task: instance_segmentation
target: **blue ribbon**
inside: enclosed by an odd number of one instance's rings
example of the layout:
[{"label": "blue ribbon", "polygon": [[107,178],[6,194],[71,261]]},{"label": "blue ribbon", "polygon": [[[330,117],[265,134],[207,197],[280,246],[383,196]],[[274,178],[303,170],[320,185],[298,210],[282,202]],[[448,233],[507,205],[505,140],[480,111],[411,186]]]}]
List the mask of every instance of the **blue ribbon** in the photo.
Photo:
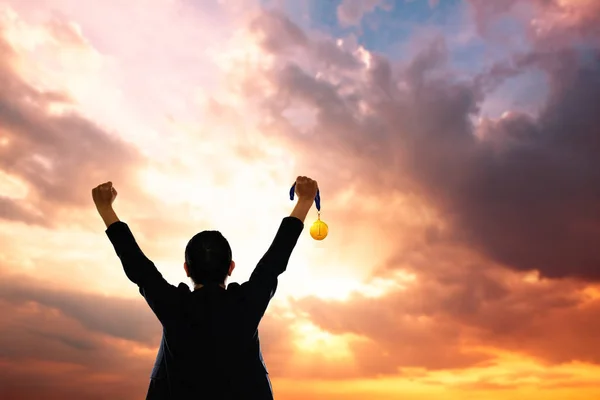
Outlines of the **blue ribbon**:
[{"label": "blue ribbon", "polygon": [[[320,211],[321,207],[320,206],[320,192],[318,189],[315,199],[315,204],[318,211]],[[293,183],[295,184],[291,187],[290,194],[290,200],[294,200],[295,191],[296,183]]]}]

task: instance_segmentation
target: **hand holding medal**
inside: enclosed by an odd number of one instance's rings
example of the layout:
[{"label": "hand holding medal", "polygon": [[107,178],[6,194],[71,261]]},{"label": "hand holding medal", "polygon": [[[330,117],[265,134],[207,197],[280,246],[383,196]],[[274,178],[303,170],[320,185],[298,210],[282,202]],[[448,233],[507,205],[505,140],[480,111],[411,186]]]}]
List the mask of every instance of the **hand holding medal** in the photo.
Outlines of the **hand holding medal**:
[{"label": "hand holding medal", "polygon": [[[320,203],[320,192],[317,188],[317,192],[315,198],[315,203],[318,213],[318,219],[313,224],[310,229],[310,233],[314,240],[320,240],[318,241],[325,239],[328,233],[328,225],[320,219],[320,212],[321,208]],[[296,187],[296,182],[291,188],[290,193],[290,200],[294,200],[295,191]]]}]

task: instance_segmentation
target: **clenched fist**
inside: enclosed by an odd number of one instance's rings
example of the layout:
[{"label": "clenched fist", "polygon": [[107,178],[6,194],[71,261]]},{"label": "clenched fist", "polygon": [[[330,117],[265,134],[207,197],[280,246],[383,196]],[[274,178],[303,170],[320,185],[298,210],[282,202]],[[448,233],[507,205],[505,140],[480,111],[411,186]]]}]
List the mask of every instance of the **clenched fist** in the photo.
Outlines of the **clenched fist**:
[{"label": "clenched fist", "polygon": [[296,181],[295,191],[299,199],[313,201],[317,193],[318,189],[318,185],[316,181],[304,176],[299,176]]},{"label": "clenched fist", "polygon": [[98,209],[109,208],[111,207],[117,195],[117,190],[113,187],[112,182],[109,181],[98,186],[92,190],[92,196],[95,204]]}]

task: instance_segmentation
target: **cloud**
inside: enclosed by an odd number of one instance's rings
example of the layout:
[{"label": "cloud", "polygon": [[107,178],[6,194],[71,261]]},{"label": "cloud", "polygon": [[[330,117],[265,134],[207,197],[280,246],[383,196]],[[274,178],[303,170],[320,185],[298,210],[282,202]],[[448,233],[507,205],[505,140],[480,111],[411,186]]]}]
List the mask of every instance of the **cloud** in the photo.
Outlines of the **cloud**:
[{"label": "cloud", "polygon": [[[297,152],[299,162],[321,173],[332,196],[351,191],[366,198],[376,192],[386,221],[398,223],[398,228],[385,229],[385,237],[398,242],[396,256],[386,268],[375,269],[375,276],[391,279],[392,270],[416,274],[416,281],[378,298],[357,294],[343,302],[312,297],[299,300],[292,305],[306,312],[320,328],[335,335],[353,334],[364,339],[352,343],[351,348],[362,376],[393,375],[405,368],[447,369],[489,366],[498,361],[492,348],[515,352],[553,365],[577,361],[598,364],[599,354],[592,350],[599,300],[586,294],[599,280],[600,249],[595,244],[600,233],[600,178],[598,117],[593,108],[600,100],[598,46],[577,47],[576,34],[597,40],[592,31],[572,29],[564,30],[561,46],[551,47],[541,41],[469,77],[456,74],[451,65],[451,49],[442,37],[416,44],[420,51],[401,64],[358,47],[338,48],[361,61],[357,69],[336,68],[335,75],[304,41],[294,52],[272,52],[268,46],[262,49],[274,59],[268,68],[254,70],[255,76],[268,82],[273,89],[248,98],[260,99],[270,119],[264,130]],[[538,115],[512,110],[496,120],[479,116],[482,104],[502,82],[531,70],[544,75],[550,91]],[[410,218],[396,215],[387,203],[396,193],[418,199],[405,205],[419,214],[424,209],[436,216],[408,235]],[[300,129],[294,115],[309,110],[313,117],[311,126]],[[349,219],[360,218],[365,209],[338,211]],[[344,172],[327,177],[328,165],[343,166]],[[573,326],[559,323],[572,316]]]},{"label": "cloud", "polygon": [[[4,399],[33,398],[59,398],[63,396],[92,399],[132,397],[144,392],[155,355],[153,351],[159,340],[160,330],[147,311],[141,307],[132,307],[132,301],[113,299],[100,299],[94,296],[50,289],[47,282],[40,283],[28,278],[2,275],[1,307],[5,310],[11,310],[0,317],[0,360],[0,384]],[[100,310],[106,307],[121,310],[111,315]],[[31,376],[35,376],[36,384],[31,386]],[[143,333],[142,327],[153,328]],[[141,320],[142,326],[136,326]]]},{"label": "cloud", "polygon": [[[248,118],[257,121],[267,142],[279,144],[279,153],[245,137],[232,146],[210,147],[204,135],[180,141],[180,149],[203,146],[201,151],[173,166],[153,164],[162,174],[147,175],[148,188],[168,187],[170,207],[187,221],[158,222],[153,216],[161,210],[160,200],[144,208],[152,217],[132,217],[132,222],[144,232],[139,238],[155,241],[157,229],[196,232],[188,220],[208,208],[257,217],[255,233],[265,226],[261,209],[272,214],[271,199],[261,198],[241,211],[229,211],[229,202],[236,193],[219,191],[205,174],[191,190],[184,166],[197,171],[197,157],[213,167],[217,155],[229,150],[228,165],[236,165],[233,154],[270,165],[264,181],[278,181],[285,161],[319,178],[332,235],[324,245],[352,251],[323,257],[315,250],[313,270],[321,270],[305,286],[323,286],[333,292],[347,279],[349,270],[372,270],[371,292],[362,289],[343,301],[311,297],[292,300],[292,308],[272,306],[261,326],[262,343],[270,373],[277,378],[303,378],[340,379],[391,376],[399,382],[439,386],[460,376],[471,383],[447,385],[465,391],[509,388],[519,376],[504,373],[500,353],[508,352],[543,363],[525,374],[538,380],[562,379],[566,386],[571,375],[552,375],[550,366],[576,360],[599,365],[600,355],[594,346],[598,331],[597,269],[598,207],[598,120],[593,107],[599,100],[594,62],[597,46],[574,47],[574,38],[597,39],[586,19],[571,18],[571,25],[559,25],[551,30],[562,45],[553,47],[538,35],[534,47],[472,76],[457,75],[451,66],[452,50],[443,38],[414,42],[419,51],[400,63],[366,50],[352,37],[338,39],[304,31],[289,18],[276,12],[263,12],[243,34],[241,57],[232,59],[231,94],[210,100],[209,121],[227,126],[225,132],[243,132]],[[28,276],[2,275],[0,282],[1,307],[14,311],[0,318],[0,386],[13,398],[42,398],[48,393],[65,398],[130,398],[144,393],[160,335],[160,327],[142,298],[123,299],[68,289],[54,280],[39,281]],[[106,173],[128,187],[135,186],[132,175],[147,161],[135,150],[81,115],[63,111],[77,106],[66,91],[47,91],[21,76],[18,55],[4,42],[0,79],[5,79],[8,94],[0,95],[1,125],[11,127],[5,134],[12,162],[0,168],[25,183],[30,192],[0,200],[5,218],[50,226],[61,209],[75,210],[89,200],[89,179],[99,175],[107,156],[115,162]],[[481,106],[504,81],[531,69],[546,75],[550,93],[540,114],[512,110],[499,119],[478,119]],[[11,269],[60,267],[57,255],[42,263],[54,249],[58,233],[21,265],[16,251],[1,258],[11,260]],[[77,46],[88,46],[74,26],[58,24],[52,37]],[[217,182],[256,182],[247,168],[217,175]],[[203,196],[210,189],[212,206],[182,206],[173,197]],[[175,234],[148,250],[166,256],[179,239]],[[67,251],[64,265],[84,259]],[[27,386],[32,373],[39,377],[37,387]],[[239,231],[237,218],[231,218],[230,231]],[[318,278],[331,274],[330,289]],[[183,61],[188,41],[179,41]],[[223,134],[224,145],[239,137]],[[34,147],[38,161],[23,148]],[[53,276],[65,276],[67,266]],[[59,178],[47,170],[61,171]]]},{"label": "cloud", "polygon": [[[3,89],[0,95],[0,133],[4,143],[0,148],[0,170],[26,185],[28,193],[25,199],[16,199],[4,196],[1,201],[4,205],[0,212],[2,218],[50,227],[54,225],[57,214],[62,210],[89,207],[91,187],[106,180],[127,184],[135,182],[135,171],[145,164],[145,160],[136,148],[104,130],[96,124],[68,108],[74,105],[66,93],[38,89],[22,79],[15,68],[18,57],[6,40],[0,38],[0,83]],[[52,32],[63,32],[55,38],[59,40],[69,33],[68,41],[73,42],[75,33],[66,27],[61,30],[55,22]],[[60,107],[64,110],[59,112],[54,111]]]},{"label": "cloud", "polygon": [[382,0],[344,0],[337,6],[337,16],[340,23],[346,26],[359,24],[365,14],[369,13],[374,11],[376,7],[384,7]]},{"label": "cloud", "polygon": [[331,37],[312,37],[308,35],[287,16],[276,9],[271,10],[264,10],[250,22],[249,27],[250,32],[256,35],[256,39],[264,49],[270,53],[281,55],[292,55],[297,54],[298,50],[310,52],[312,59],[332,68],[355,70],[360,67],[362,61],[353,54],[343,49]]},{"label": "cloud", "polygon": [[[23,275],[2,273],[0,277],[0,304],[4,310],[11,310],[0,317],[0,385],[3,391],[3,398],[46,398],[45,393],[51,392],[54,399],[66,395],[87,399],[124,398],[138,397],[145,392],[162,333],[159,323],[141,296],[137,299],[118,298],[68,289]],[[290,354],[293,349],[287,323],[277,316],[277,307],[270,307],[269,314],[264,319],[260,327],[264,356],[271,373],[279,376],[287,374]],[[36,385],[30,385],[32,374],[36,376]]]},{"label": "cloud", "polygon": [[[0,210],[1,218],[52,227],[60,211],[81,209],[90,205],[92,187],[107,180],[134,185],[136,170],[144,165],[145,159],[137,149],[75,111],[76,105],[67,92],[41,89],[26,81],[19,72],[20,57],[3,36],[0,40],[0,71],[2,90],[0,97],[0,136],[4,142],[0,149],[0,168],[4,174],[18,181],[26,187],[27,195],[23,198],[10,197],[9,192],[1,200],[3,206]],[[48,34],[55,34],[54,38],[66,47],[72,46],[85,47],[85,41],[71,25],[53,19]]]},{"label": "cloud", "polygon": [[439,0],[429,0],[428,3],[431,9],[432,8],[436,8],[439,4]]},{"label": "cloud", "polygon": [[[121,339],[139,342],[151,347],[156,344],[160,331],[159,326],[153,317],[151,311],[143,308],[143,303],[136,299],[114,299],[82,292],[69,291],[55,287],[49,287],[46,283],[33,281],[23,276],[5,276],[0,285],[3,300],[17,304],[25,304],[29,302],[35,302],[45,307],[59,310],[64,316],[78,321],[85,329]],[[102,308],[96,308],[98,304],[103,304]]]},{"label": "cloud", "polygon": [[322,329],[333,334],[354,334],[366,339],[350,346],[362,376],[394,375],[405,369],[423,368],[430,371],[456,369],[484,368],[500,363],[497,351],[506,351],[535,359],[546,365],[568,364],[574,362],[600,364],[600,353],[592,349],[600,325],[595,322],[600,315],[600,298],[588,294],[586,285],[574,282],[525,279],[501,268],[485,268],[478,264],[462,268],[458,262],[433,270],[423,267],[415,282],[405,288],[391,291],[382,296],[374,298],[356,291],[348,301],[325,300],[314,297],[299,299],[292,306],[308,314],[309,318]]},{"label": "cloud", "polygon": [[4,196],[0,198],[0,218],[11,221],[18,221],[23,222],[30,224],[45,225],[47,222],[43,216],[37,215],[30,210],[15,202],[12,198]]},{"label": "cloud", "polygon": [[537,46],[545,46],[551,48],[568,45],[575,38],[579,38],[583,36],[596,37],[600,34],[600,29],[597,22],[600,17],[600,4],[594,0],[535,0],[531,1],[517,0],[502,0],[491,2],[480,0],[468,0],[479,32],[486,35],[490,35],[490,29],[500,17],[511,17],[522,23],[529,39],[535,42]]},{"label": "cloud", "polygon": [[[303,165],[315,164],[312,148],[320,149],[319,158],[343,164],[349,173],[369,191],[395,190],[406,193],[416,193],[449,224],[456,240],[517,271],[540,270],[543,276],[557,278],[570,276],[599,281],[600,248],[594,245],[600,231],[598,212],[600,180],[598,158],[598,115],[593,109],[600,99],[600,86],[598,65],[584,60],[597,58],[598,48],[589,49],[585,58],[575,48],[535,49],[527,54],[517,54],[507,61],[510,68],[504,71],[497,66],[469,79],[456,76],[449,65],[448,47],[442,37],[421,45],[421,51],[405,64],[393,64],[381,56],[355,51],[365,62],[359,72],[340,69],[334,78],[326,69],[314,70],[321,60],[313,59],[312,67],[279,53],[275,66],[262,74],[276,90],[264,96],[265,112],[271,113],[270,131],[275,137],[285,131],[287,145],[298,149]],[[496,85],[511,77],[530,70],[545,74],[549,87],[549,95],[541,112],[532,116],[515,111],[497,120],[478,120],[480,106]],[[315,118],[307,134],[302,134],[286,114],[293,111],[292,106],[311,111]],[[338,180],[332,188],[337,191],[344,185]]]}]

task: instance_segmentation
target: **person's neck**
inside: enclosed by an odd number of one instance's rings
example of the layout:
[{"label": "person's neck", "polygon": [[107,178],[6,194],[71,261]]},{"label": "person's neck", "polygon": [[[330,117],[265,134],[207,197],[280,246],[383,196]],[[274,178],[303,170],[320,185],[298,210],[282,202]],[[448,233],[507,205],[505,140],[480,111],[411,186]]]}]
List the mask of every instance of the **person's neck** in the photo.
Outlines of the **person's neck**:
[{"label": "person's neck", "polygon": [[[194,290],[196,290],[203,287],[205,285],[201,284],[194,284]],[[226,288],[225,283],[220,284],[218,285],[225,289]]]}]

